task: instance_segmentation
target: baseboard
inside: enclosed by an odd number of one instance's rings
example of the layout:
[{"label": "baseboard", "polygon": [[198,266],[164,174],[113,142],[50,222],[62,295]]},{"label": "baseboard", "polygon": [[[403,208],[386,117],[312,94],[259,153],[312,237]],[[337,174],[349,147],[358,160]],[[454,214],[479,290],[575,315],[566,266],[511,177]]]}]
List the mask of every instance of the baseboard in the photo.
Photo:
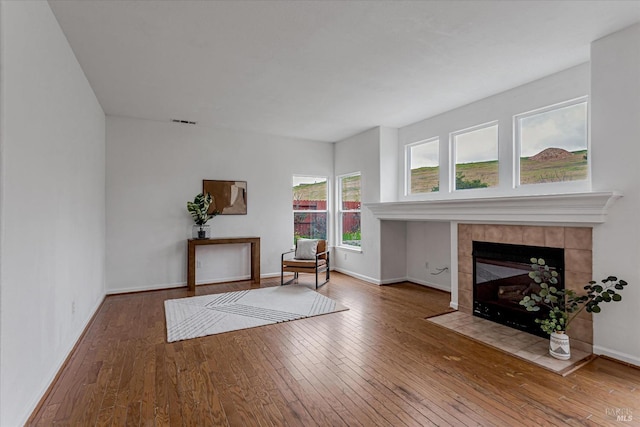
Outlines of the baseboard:
[{"label": "baseboard", "polygon": [[[127,288],[111,289],[107,290],[107,295],[122,294],[140,292],[159,290],[164,290],[183,287],[187,286],[186,280],[185,282],[177,282],[165,284],[160,284],[136,287],[132,288]],[[196,285],[210,284],[249,280],[251,279],[251,275],[246,275],[242,276],[238,276],[216,279],[213,281],[205,279],[206,280],[197,280]],[[260,274],[261,279],[280,277],[280,272],[276,272],[272,273]]]},{"label": "baseboard", "polygon": [[60,362],[56,364],[54,368],[48,377],[47,385],[44,389],[29,407],[28,415],[21,425],[30,425],[33,418],[41,408],[45,401],[53,390],[52,387],[59,377],[63,369],[67,364],[75,351],[79,343],[86,333],[89,327],[94,320],[99,309],[104,302],[107,295],[104,295],[91,310],[90,315],[81,328],[79,334],[72,340],[72,344]]},{"label": "baseboard", "polygon": [[413,278],[409,277],[403,277],[391,279],[380,280],[376,279],[357,273],[341,268],[335,267],[335,271],[354,277],[367,282],[379,285],[384,285],[401,282],[408,281],[421,285],[429,287],[447,292],[451,292],[451,289],[441,285],[433,284],[428,282]]},{"label": "baseboard", "polygon": [[[431,283],[418,279],[410,277],[401,277],[390,279],[380,280],[338,267],[332,267],[330,271],[335,271],[377,285],[385,285],[407,281],[439,290],[451,293],[451,289],[441,285]],[[107,295],[120,294],[139,292],[171,289],[175,288],[186,287],[186,282],[175,282],[177,283],[161,284],[129,288],[111,289],[107,291]],[[207,280],[200,280],[196,281],[196,285],[231,282],[236,281],[250,280],[251,276],[235,276],[219,279],[215,279],[215,281]],[[261,274],[261,279],[280,277],[280,272],[269,273]],[[457,309],[457,305],[453,308]]]},{"label": "baseboard", "polygon": [[458,310],[458,303],[454,302],[450,302],[449,306],[453,309],[456,310]]},{"label": "baseboard", "polygon": [[340,273],[368,282],[373,284],[380,285],[382,284],[380,280],[376,279],[357,273],[344,269],[336,267],[334,270]]},{"label": "baseboard", "polygon": [[[221,283],[239,281],[251,280],[251,275],[244,275],[240,276],[232,276],[220,278],[213,279],[206,279],[196,280],[196,286],[206,284]],[[185,281],[183,286],[187,286]],[[262,279],[262,274],[261,277]]]},{"label": "baseboard", "polygon": [[111,289],[107,290],[107,295],[122,294],[140,292],[159,290],[164,290],[183,287],[187,287],[186,282],[180,282],[176,283],[162,284],[154,285],[142,286],[131,288],[127,288]]},{"label": "baseboard", "polygon": [[[277,273],[271,273],[261,274],[261,279],[263,279],[279,277],[281,276],[281,273],[279,272],[275,272]],[[293,273],[285,272],[284,275],[286,277],[289,275],[293,275]]]},{"label": "baseboard", "polygon": [[447,292],[451,292],[451,288],[443,285],[435,284],[426,281],[411,277],[407,277],[406,280],[420,285],[425,286],[443,291]]},{"label": "baseboard", "polygon": [[612,359],[618,360],[635,366],[640,368],[640,358],[636,356],[620,352],[597,345],[593,345],[593,353],[606,356]]},{"label": "baseboard", "polygon": [[381,280],[380,283],[382,285],[386,285],[404,282],[408,280],[408,278],[406,277],[400,277],[398,278]]}]

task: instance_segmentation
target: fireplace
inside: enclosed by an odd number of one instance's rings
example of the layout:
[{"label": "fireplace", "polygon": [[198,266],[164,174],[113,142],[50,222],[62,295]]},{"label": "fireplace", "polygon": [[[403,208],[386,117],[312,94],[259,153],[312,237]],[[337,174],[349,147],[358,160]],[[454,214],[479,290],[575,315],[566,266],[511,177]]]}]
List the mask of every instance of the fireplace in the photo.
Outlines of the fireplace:
[{"label": "fireplace", "polygon": [[535,319],[544,316],[544,311],[534,313],[527,310],[518,303],[526,295],[540,291],[540,286],[529,277],[531,270],[531,258],[543,258],[550,269],[557,271],[559,282],[555,288],[564,289],[564,249],[557,248],[473,241],[473,314],[477,316],[521,330],[542,337],[547,337],[546,333],[542,331],[539,324],[535,323]]},{"label": "fireplace", "polygon": [[[588,227],[519,225],[507,224],[458,224],[458,259],[457,304],[454,308],[472,315],[474,294],[473,287],[474,270],[473,265],[473,242],[483,242],[498,243],[510,245],[524,245],[542,248],[555,248],[564,250],[563,268],[563,283],[565,288],[579,293],[584,292],[583,287],[593,278],[592,263],[592,228]],[[572,323],[570,333],[573,348],[588,352],[592,352],[593,334],[593,326],[591,314],[583,311]],[[543,253],[536,253],[530,255],[546,259],[550,258]],[[529,260],[525,259],[525,263],[529,264]]]}]

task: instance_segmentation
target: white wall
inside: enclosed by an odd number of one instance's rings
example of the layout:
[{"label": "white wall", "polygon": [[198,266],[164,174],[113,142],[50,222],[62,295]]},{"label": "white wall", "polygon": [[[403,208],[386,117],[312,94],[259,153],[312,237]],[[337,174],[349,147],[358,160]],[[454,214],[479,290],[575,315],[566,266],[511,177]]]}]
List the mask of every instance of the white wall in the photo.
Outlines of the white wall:
[{"label": "white wall", "polygon": [[407,249],[407,223],[403,221],[380,221],[380,234],[381,248],[380,252],[381,284],[390,284],[405,281],[407,277],[406,263]]},{"label": "white wall", "polygon": [[[361,172],[361,197],[363,203],[380,201],[380,128],[376,127],[339,142],[335,144],[334,162],[335,174],[337,176],[355,172]],[[361,218],[362,252],[336,247],[333,263],[337,270],[374,283],[380,283],[381,276],[380,261],[380,221],[375,218],[369,209],[363,205],[361,211]]]},{"label": "white wall", "polygon": [[602,313],[594,316],[594,351],[640,365],[640,336],[636,329],[640,322],[640,227],[637,222],[640,209],[640,169],[638,165],[640,154],[640,23],[629,28],[594,42],[591,51],[592,100],[591,104],[592,166],[594,190],[620,190],[625,196],[611,207],[606,223],[594,228],[594,276],[597,280],[614,274],[630,283],[623,293],[623,301],[614,305],[603,307]]},{"label": "white wall", "polygon": [[22,425],[35,407],[104,296],[105,194],[105,116],[47,2],[3,2],[0,7],[2,81],[0,89],[2,110],[0,139],[2,154],[0,169],[2,187],[0,240],[2,269],[0,277],[1,306],[0,355],[0,426]]},{"label": "white wall", "polygon": [[398,171],[398,129],[384,127],[380,127],[380,140],[379,144],[380,148],[380,202],[392,202],[397,201]]},{"label": "white wall", "polygon": [[[451,244],[449,223],[389,221],[380,221],[374,217],[369,209],[363,206],[361,223],[362,231],[362,252],[336,247],[334,264],[337,270],[373,283],[388,284],[406,280],[448,291],[451,287],[451,277],[450,270],[439,275],[431,275],[437,272],[436,268],[446,267],[450,268]],[[390,128],[377,127],[337,143],[335,149],[335,176],[360,171],[362,175],[362,203],[384,201],[393,201],[397,199],[398,178],[401,174],[398,169],[398,130]],[[424,266],[428,259],[431,267],[427,270]]]},{"label": "white wall", "polygon": [[[235,180],[247,181],[248,215],[220,215],[209,221],[213,237],[261,236],[261,271],[262,275],[279,274],[280,254],[293,245],[292,178],[294,174],[333,177],[333,144],[172,123],[114,117],[107,116],[107,289],[109,293],[182,286],[186,284],[186,239],[191,237],[192,220],[186,209],[186,202],[202,191],[202,179]],[[248,244],[198,248],[197,258],[203,266],[196,271],[197,282],[201,283],[246,278],[250,275]]]},{"label": "white wall", "polygon": [[[444,222],[415,221],[416,222],[407,222],[406,235],[406,270],[407,280],[420,284],[451,292],[451,257],[450,222]],[[447,268],[449,269],[439,274],[438,269]]]}]

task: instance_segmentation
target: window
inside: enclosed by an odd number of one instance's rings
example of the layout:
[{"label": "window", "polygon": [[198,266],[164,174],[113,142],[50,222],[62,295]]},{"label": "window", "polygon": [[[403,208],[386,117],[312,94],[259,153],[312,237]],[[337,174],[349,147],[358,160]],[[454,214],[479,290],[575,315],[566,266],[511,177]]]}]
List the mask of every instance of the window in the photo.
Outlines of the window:
[{"label": "window", "polygon": [[529,184],[586,180],[588,175],[587,99],[583,98],[574,100],[515,116],[516,150],[519,155],[517,183],[524,185]]},{"label": "window", "polygon": [[293,176],[293,201],[294,223],[294,244],[300,238],[327,239],[327,221],[328,217],[327,210],[328,181],[326,177],[315,177]]},{"label": "window", "polygon": [[439,191],[439,140],[438,137],[431,139],[414,143],[406,146],[407,163],[407,194],[415,194]]},{"label": "window", "polygon": [[454,155],[455,163],[452,188],[456,190],[479,188],[494,187],[498,185],[498,123],[490,123],[457,132],[451,134],[452,147]]},{"label": "window", "polygon": [[342,176],[338,178],[339,182],[339,222],[340,246],[346,246],[361,247],[361,175],[360,172]]}]

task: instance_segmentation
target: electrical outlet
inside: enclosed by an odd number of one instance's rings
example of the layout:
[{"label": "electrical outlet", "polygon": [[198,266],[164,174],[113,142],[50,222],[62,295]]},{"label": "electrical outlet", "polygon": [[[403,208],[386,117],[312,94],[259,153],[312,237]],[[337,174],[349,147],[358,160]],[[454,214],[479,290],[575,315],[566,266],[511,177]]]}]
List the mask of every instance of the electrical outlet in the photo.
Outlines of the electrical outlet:
[{"label": "electrical outlet", "polygon": [[197,261],[196,264],[196,268],[201,268],[202,266],[200,261]]},{"label": "electrical outlet", "polygon": [[346,262],[347,258],[347,253],[344,253],[344,259]]},{"label": "electrical outlet", "polygon": [[427,269],[428,271],[429,267],[429,263],[427,260],[425,263],[425,269]]},{"label": "electrical outlet", "polygon": [[76,310],[75,303],[75,301],[72,301],[71,308],[72,315],[74,315]]}]

